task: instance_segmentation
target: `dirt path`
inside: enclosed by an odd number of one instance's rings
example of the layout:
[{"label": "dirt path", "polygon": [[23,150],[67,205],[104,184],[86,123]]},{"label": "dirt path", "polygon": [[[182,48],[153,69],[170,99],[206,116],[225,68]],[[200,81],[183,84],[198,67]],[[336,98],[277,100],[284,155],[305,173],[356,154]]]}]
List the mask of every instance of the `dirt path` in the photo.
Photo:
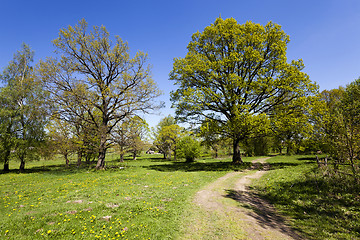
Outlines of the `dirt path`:
[{"label": "dirt path", "polygon": [[248,187],[253,179],[261,178],[269,168],[265,161],[269,158],[261,158],[253,161],[253,169],[262,169],[255,172],[251,171],[241,172],[231,172],[213,182],[197,193],[193,201],[197,207],[194,210],[184,233],[182,239],[253,239],[257,240],[266,239],[301,239],[298,235],[291,230],[285,223],[285,219],[278,215],[272,206],[264,200],[259,197],[254,192],[250,191]]}]

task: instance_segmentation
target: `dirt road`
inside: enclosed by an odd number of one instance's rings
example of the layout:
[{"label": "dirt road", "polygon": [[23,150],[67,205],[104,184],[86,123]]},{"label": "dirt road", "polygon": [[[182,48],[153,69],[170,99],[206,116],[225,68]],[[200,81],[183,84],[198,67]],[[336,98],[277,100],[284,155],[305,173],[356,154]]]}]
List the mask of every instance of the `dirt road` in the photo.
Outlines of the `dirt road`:
[{"label": "dirt road", "polygon": [[265,174],[268,169],[268,166],[265,161],[269,158],[261,158],[253,161],[254,169],[258,169],[257,171],[233,172],[229,173],[210,184],[198,192],[193,200],[194,206],[193,212],[189,218],[189,223],[185,228],[182,239],[252,239],[256,240],[267,239],[302,239],[286,225],[285,219],[278,215],[272,206],[252,191],[248,187],[253,179],[259,178]]}]

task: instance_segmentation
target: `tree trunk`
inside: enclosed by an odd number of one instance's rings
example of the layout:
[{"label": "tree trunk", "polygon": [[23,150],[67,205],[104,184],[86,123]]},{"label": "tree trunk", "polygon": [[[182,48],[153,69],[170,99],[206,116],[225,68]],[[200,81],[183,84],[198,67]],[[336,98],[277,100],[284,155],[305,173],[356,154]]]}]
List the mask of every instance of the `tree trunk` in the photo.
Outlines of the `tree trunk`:
[{"label": "tree trunk", "polygon": [[218,158],[218,148],[216,147],[213,148],[215,152],[215,158]]},{"label": "tree trunk", "polygon": [[25,169],[25,162],[24,158],[19,159],[21,160],[19,170],[22,174],[23,173]]},{"label": "tree trunk", "polygon": [[82,159],[82,151],[80,151],[82,150],[78,151],[77,155],[78,157],[77,162],[77,166],[80,167]]},{"label": "tree trunk", "polygon": [[5,152],[4,159],[4,171],[7,172],[9,171],[9,160],[11,151],[10,150],[6,150]]},{"label": "tree trunk", "polygon": [[69,166],[69,164],[68,153],[66,153],[64,154],[65,162],[65,167],[68,168]]},{"label": "tree trunk", "polygon": [[20,163],[19,172],[22,173],[24,172],[25,168],[25,156],[26,156],[24,152],[23,152],[19,155]]},{"label": "tree trunk", "polygon": [[242,164],[243,162],[241,157],[240,146],[239,147],[240,140],[238,139],[234,139],[233,142],[233,152],[232,163],[235,164]]},{"label": "tree trunk", "polygon": [[124,162],[124,153],[121,153],[120,156],[120,162]]},{"label": "tree trunk", "polygon": [[104,169],[105,165],[106,148],[106,134],[102,134],[100,142],[99,151],[98,159],[96,167],[96,169]]},{"label": "tree trunk", "polygon": [[133,154],[133,160],[136,160],[136,158],[137,154],[136,156],[136,151],[134,151]]}]

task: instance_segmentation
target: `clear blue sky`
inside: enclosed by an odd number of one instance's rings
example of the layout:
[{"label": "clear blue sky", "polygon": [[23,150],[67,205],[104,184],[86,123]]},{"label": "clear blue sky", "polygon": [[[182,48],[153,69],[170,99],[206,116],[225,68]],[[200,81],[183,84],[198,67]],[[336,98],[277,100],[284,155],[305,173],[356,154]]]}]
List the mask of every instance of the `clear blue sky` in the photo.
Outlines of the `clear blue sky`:
[{"label": "clear blue sky", "polygon": [[56,38],[60,29],[77,23],[81,18],[85,18],[89,25],[105,25],[112,36],[118,35],[124,40],[128,42],[132,53],[141,50],[149,54],[153,77],[165,94],[160,99],[166,102],[166,108],[162,110],[160,116],[146,117],[151,126],[156,125],[160,118],[175,111],[170,109],[169,92],[174,89],[173,83],[168,80],[168,75],[172,68],[173,58],[185,56],[187,46],[193,33],[200,31],[212,23],[221,14],[222,18],[234,17],[240,24],[250,20],[262,24],[272,21],[281,25],[283,29],[290,37],[291,41],[288,47],[288,60],[302,58],[306,67],[305,72],[309,74],[310,78],[319,84],[321,90],[336,88],[340,85],[344,86],[360,76],[360,0],[306,0],[300,1],[278,0],[255,0],[251,1],[235,0],[201,0],[163,1],[135,0],[129,1],[115,0],[111,1],[107,0],[100,1],[82,0],[45,1],[35,0],[1,0],[0,27],[1,31],[0,46],[0,70],[4,69],[23,42],[29,44],[35,52],[36,61],[53,55],[54,48],[51,41]]}]

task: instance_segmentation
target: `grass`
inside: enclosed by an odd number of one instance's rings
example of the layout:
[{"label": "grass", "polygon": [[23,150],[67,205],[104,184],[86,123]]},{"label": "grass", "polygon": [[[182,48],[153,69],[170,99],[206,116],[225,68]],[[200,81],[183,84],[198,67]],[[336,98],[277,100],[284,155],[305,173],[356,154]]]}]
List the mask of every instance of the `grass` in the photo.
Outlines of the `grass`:
[{"label": "grass", "polygon": [[[240,228],[219,228],[227,220],[230,224],[234,217],[230,211],[226,216],[215,212],[209,213],[190,205],[192,198],[198,190],[230,171],[238,171],[247,168],[253,158],[245,158],[245,165],[238,167],[232,165],[230,159],[215,160],[207,157],[191,164],[165,161],[158,155],[145,156],[134,161],[128,159],[123,163],[119,163],[116,155],[109,155],[107,161],[108,170],[96,171],[86,166],[77,168],[74,161],[68,170],[64,168],[64,161],[60,159],[27,163],[25,173],[18,174],[18,162],[11,162],[10,167],[15,170],[0,175],[0,239],[41,239],[45,238],[62,239],[175,239],[184,237],[183,227],[191,224],[192,219],[199,219],[204,223],[199,223],[198,232],[187,236],[212,239],[216,238],[221,239],[225,233],[243,234]],[[286,216],[292,226],[308,239],[360,239],[360,187],[349,179],[343,178],[328,178],[318,171],[314,156],[278,156],[267,160],[271,165],[271,171],[253,185],[260,195],[270,200],[281,213]],[[216,236],[205,235],[212,231]],[[224,203],[231,204],[227,198]]]},{"label": "grass", "polygon": [[[230,159],[217,160],[211,159],[203,159],[191,164],[164,161],[160,156],[149,156],[133,161],[128,159],[123,163],[117,162],[117,156],[109,155],[107,163],[108,169],[104,171],[96,171],[86,166],[77,168],[73,163],[68,170],[64,168],[64,162],[60,160],[34,162],[28,163],[26,173],[19,174],[17,170],[13,170],[9,173],[0,174],[0,239],[41,239],[45,238],[62,239],[173,239],[178,237],[180,227],[184,222],[183,213],[189,208],[192,197],[200,188],[230,171],[243,169],[249,166],[249,162],[243,166],[236,167],[230,164]],[[10,168],[19,167],[11,163]]]},{"label": "grass", "polygon": [[281,213],[288,217],[291,221],[291,225],[300,232],[308,239],[360,239],[360,203],[359,186],[353,183],[348,179],[330,178],[326,177],[317,168],[315,157],[309,156],[277,156],[267,161],[271,164],[271,171],[261,179],[256,182],[254,186],[260,193],[264,197],[270,200]]}]

